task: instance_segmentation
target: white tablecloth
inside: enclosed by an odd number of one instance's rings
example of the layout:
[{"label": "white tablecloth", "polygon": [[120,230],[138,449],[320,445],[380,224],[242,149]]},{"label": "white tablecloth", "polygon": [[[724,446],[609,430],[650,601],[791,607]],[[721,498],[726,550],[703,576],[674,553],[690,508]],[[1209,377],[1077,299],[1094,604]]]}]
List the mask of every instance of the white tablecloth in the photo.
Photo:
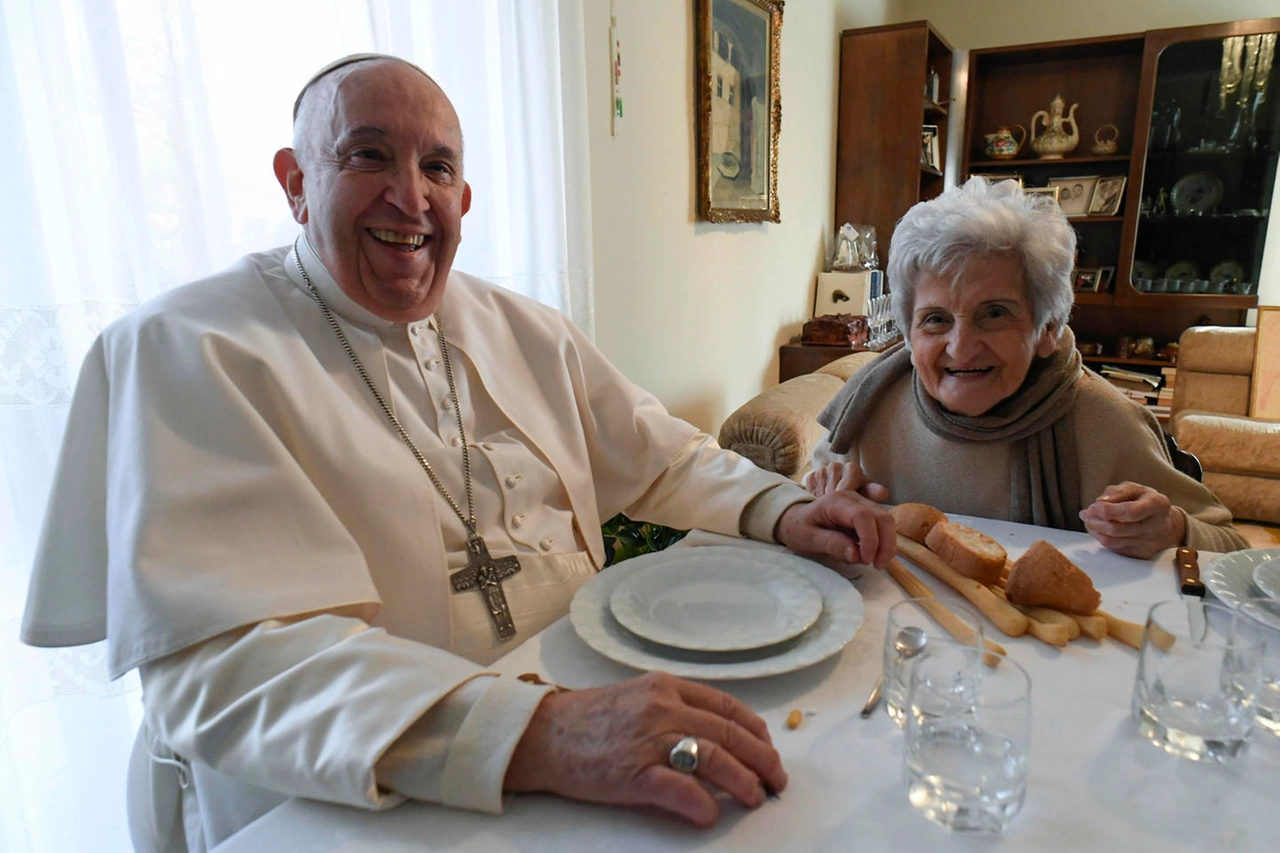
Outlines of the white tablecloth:
[{"label": "white tablecloth", "polygon": [[[1280,739],[1257,729],[1248,756],[1228,767],[1177,760],[1138,738],[1129,710],[1137,651],[1109,639],[1101,643],[1081,638],[1059,651],[1030,637],[1012,639],[990,632],[1032,676],[1033,728],[1026,806],[1000,838],[951,835],[916,814],[907,804],[902,767],[902,734],[882,710],[866,721],[857,714],[879,671],[885,612],[903,593],[887,576],[871,570],[856,583],[867,604],[866,619],[854,640],[837,656],[800,672],[753,681],[717,683],[766,718],[791,780],[780,798],[750,812],[725,799],[719,823],[704,831],[652,810],[604,807],[527,794],[509,798],[503,816],[478,815],[413,802],[381,814],[305,801],[291,801],[267,814],[218,848],[221,853],[259,853],[263,851],[561,851],[745,850],[758,851],[849,850],[1081,850],[1108,851],[1275,850],[1280,848]],[[1141,624],[1151,603],[1178,596],[1169,552],[1147,563],[1109,553],[1083,534],[956,516],[1000,540],[1014,558],[1036,539],[1048,539],[1091,574],[1109,612]],[[496,665],[506,673],[535,672],[566,687],[584,687],[624,680],[637,672],[604,659],[578,639],[566,617],[514,650]],[[807,713],[799,730],[787,730],[782,722],[794,707]],[[918,571],[944,602],[960,601],[948,588]]]}]

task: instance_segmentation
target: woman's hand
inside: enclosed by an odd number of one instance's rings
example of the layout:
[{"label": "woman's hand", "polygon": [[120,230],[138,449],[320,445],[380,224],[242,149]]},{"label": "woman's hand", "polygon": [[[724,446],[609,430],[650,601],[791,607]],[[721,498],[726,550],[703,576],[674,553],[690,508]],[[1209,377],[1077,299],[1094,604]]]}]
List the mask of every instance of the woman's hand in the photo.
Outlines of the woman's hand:
[{"label": "woman's hand", "polygon": [[[505,778],[505,791],[545,791],[573,799],[619,805],[652,805],[681,815],[700,827],[712,824],[720,814],[716,797],[704,786],[705,782],[728,793],[750,809],[763,804],[767,791],[783,790],[788,780],[763,720],[735,698],[710,687],[655,672],[609,686],[547,695],[539,706],[514,753]],[[685,735],[698,738],[698,768],[690,775],[671,768],[667,760],[671,750]]]},{"label": "woman's hand", "polygon": [[873,483],[856,463],[836,461],[812,471],[805,478],[804,487],[817,498],[834,491],[846,491],[857,492],[874,501],[882,502],[888,499],[888,489],[881,484]]},{"label": "woman's hand", "polygon": [[774,530],[774,538],[797,554],[815,559],[828,558],[847,564],[872,564],[881,569],[896,553],[896,530],[892,516],[880,504],[856,491],[836,490],[823,494],[814,501],[793,504],[784,511]]},{"label": "woman's hand", "polygon": [[1079,513],[1087,531],[1101,544],[1108,549],[1127,556],[1147,559],[1162,550],[1183,544],[1186,530],[1186,517],[1180,509],[1172,505],[1166,496],[1152,488],[1127,481],[1116,485],[1111,485],[1088,507]]}]

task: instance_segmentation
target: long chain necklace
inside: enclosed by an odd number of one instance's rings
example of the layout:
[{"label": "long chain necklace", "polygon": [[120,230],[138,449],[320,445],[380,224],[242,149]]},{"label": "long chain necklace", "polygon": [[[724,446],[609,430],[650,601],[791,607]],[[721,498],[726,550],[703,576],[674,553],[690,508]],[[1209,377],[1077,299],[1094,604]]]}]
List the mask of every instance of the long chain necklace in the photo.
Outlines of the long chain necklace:
[{"label": "long chain necklace", "polygon": [[516,557],[492,558],[483,539],[479,535],[475,519],[472,478],[467,439],[448,344],[440,312],[435,312],[436,330],[454,412],[457,420],[462,451],[464,483],[467,507],[465,514],[406,431],[363,365],[332,311],[323,300],[302,264],[295,240],[293,260],[313,299],[317,303],[340,344],[381,410],[402,442],[406,445],[438,491],[467,529],[468,566],[449,577],[454,593],[476,588],[484,598],[500,640],[505,641],[514,636],[516,631],[501,582],[520,571],[521,567]]}]

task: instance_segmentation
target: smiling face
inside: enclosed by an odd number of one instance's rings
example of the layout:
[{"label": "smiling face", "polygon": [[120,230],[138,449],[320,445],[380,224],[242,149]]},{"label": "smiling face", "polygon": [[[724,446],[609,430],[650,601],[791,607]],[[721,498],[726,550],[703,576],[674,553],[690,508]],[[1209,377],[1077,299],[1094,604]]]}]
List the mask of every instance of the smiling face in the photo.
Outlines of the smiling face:
[{"label": "smiling face", "polygon": [[276,154],[275,171],[309,240],[345,294],[378,317],[398,322],[413,322],[431,315],[443,300],[445,285],[461,236],[460,220],[470,207],[470,187],[463,181],[461,129],[451,104],[440,88],[416,69],[399,61],[380,60],[361,63],[335,72],[305,95],[297,118],[296,149],[284,149]]},{"label": "smiling face", "polygon": [[1048,357],[1056,348],[1056,330],[1050,326],[1038,335],[1020,263],[1012,258],[992,255],[974,259],[962,270],[958,287],[950,279],[923,272],[916,285],[910,335],[912,362],[927,392],[951,412],[970,417],[982,415],[1018,390],[1027,375],[1033,356]]}]

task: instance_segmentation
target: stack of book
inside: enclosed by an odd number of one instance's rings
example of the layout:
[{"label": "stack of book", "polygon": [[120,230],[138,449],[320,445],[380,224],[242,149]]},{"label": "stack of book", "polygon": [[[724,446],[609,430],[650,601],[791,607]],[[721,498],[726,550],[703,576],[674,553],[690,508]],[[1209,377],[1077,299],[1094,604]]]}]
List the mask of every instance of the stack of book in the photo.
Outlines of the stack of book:
[{"label": "stack of book", "polygon": [[1153,412],[1162,424],[1169,419],[1172,390],[1167,392],[1161,387],[1165,376],[1152,374],[1104,364],[1099,371],[1102,376],[1128,396]]},{"label": "stack of book", "polygon": [[1166,415],[1173,402],[1174,391],[1176,382],[1177,368],[1173,366],[1160,368],[1163,379],[1163,385],[1158,389],[1157,405],[1166,409]]}]

